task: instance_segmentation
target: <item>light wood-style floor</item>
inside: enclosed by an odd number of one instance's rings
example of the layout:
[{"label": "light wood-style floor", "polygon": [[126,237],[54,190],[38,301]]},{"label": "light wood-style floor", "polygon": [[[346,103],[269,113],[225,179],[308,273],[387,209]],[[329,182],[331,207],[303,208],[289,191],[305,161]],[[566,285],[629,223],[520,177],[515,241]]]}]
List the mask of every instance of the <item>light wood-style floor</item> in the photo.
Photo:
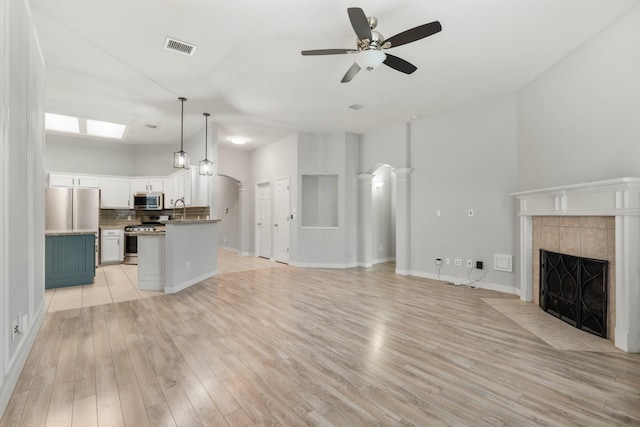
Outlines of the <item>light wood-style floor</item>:
[{"label": "light wood-style floor", "polygon": [[640,356],[621,353],[603,339],[602,351],[591,347],[590,351],[557,349],[540,338],[522,324],[537,319],[535,310],[511,296],[479,289],[451,286],[432,280],[401,276],[378,269],[323,270],[299,269],[270,263],[268,268],[222,273],[181,293],[46,313],[46,318],[0,425],[101,426],[192,426],[313,425],[328,426],[481,425],[616,426],[640,425]]}]

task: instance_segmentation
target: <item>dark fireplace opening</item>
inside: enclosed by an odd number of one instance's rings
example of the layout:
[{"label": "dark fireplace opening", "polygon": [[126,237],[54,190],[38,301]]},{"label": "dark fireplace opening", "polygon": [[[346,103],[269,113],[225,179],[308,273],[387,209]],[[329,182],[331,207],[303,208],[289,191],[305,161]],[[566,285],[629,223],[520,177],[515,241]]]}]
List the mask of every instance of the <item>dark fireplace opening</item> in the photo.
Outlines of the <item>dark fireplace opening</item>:
[{"label": "dark fireplace opening", "polygon": [[578,257],[540,249],[540,306],[543,310],[580,329],[605,338],[607,329],[607,297],[608,261]]}]

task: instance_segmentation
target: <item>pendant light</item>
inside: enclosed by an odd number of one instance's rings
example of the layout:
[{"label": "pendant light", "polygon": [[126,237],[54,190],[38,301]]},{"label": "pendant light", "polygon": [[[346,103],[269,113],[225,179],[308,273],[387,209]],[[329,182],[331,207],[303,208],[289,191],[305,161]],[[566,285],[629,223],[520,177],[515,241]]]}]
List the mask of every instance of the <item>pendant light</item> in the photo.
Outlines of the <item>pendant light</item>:
[{"label": "pendant light", "polygon": [[184,152],[183,147],[183,132],[184,110],[184,103],[187,99],[180,96],[179,100],[182,104],[181,121],[181,146],[179,152],[174,152],[174,168],[182,168],[189,169],[189,157],[190,157],[188,153]]},{"label": "pendant light", "polygon": [[213,175],[213,163],[207,159],[208,147],[208,117],[211,115],[208,113],[202,113],[205,117],[205,159],[199,162],[199,175]]}]

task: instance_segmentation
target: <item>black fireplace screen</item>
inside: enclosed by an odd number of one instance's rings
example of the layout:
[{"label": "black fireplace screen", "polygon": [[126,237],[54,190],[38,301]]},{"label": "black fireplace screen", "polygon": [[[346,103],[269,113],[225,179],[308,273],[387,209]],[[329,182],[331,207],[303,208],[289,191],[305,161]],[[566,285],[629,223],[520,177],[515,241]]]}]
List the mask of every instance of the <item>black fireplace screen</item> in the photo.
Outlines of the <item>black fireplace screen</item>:
[{"label": "black fireplace screen", "polygon": [[584,258],[562,254],[540,249],[540,307],[547,312],[578,328],[602,337],[606,337],[608,261]]}]

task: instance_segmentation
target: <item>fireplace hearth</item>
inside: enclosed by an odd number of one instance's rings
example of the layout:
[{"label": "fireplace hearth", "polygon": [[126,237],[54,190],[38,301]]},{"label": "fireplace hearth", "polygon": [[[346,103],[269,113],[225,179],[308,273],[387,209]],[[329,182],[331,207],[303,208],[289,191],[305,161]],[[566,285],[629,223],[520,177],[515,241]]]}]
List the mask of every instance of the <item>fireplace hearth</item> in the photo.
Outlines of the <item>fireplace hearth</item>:
[{"label": "fireplace hearth", "polygon": [[605,338],[607,334],[607,295],[608,261],[579,257],[540,249],[540,292],[539,305],[543,310],[580,329]]}]

